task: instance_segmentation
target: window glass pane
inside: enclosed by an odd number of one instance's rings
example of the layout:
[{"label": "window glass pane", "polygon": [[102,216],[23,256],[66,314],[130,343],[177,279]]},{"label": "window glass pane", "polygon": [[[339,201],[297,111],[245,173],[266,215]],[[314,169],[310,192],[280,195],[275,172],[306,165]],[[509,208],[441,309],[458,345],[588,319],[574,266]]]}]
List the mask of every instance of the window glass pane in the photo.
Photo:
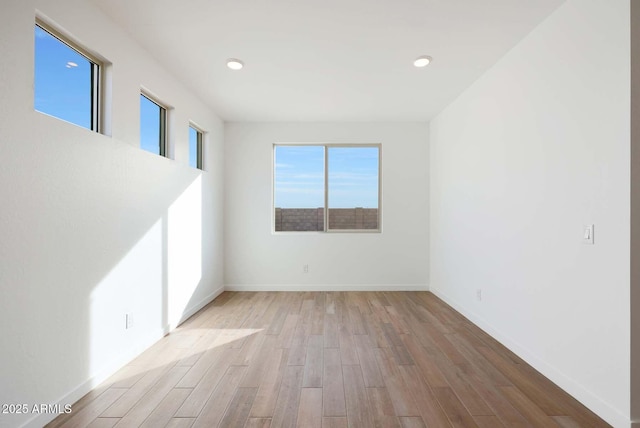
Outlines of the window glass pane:
[{"label": "window glass pane", "polygon": [[160,149],[162,141],[161,140],[162,135],[161,130],[161,117],[162,109],[160,106],[143,95],[140,95],[140,134],[141,148],[147,151],[157,154],[162,154]]},{"label": "window glass pane", "polygon": [[189,127],[189,165],[194,168],[199,168],[200,166],[198,160],[200,156],[199,150],[199,146],[198,142],[201,137],[201,133],[192,127]]},{"label": "window glass pane", "polygon": [[328,189],[329,229],[378,229],[379,189],[379,147],[328,147]]},{"label": "window glass pane", "polygon": [[275,231],[324,231],[324,146],[275,146],[274,184],[275,226]]},{"label": "window glass pane", "polygon": [[92,74],[93,63],[85,57],[40,27],[35,25],[35,77],[34,106],[36,110],[92,130],[92,93],[94,92]]}]

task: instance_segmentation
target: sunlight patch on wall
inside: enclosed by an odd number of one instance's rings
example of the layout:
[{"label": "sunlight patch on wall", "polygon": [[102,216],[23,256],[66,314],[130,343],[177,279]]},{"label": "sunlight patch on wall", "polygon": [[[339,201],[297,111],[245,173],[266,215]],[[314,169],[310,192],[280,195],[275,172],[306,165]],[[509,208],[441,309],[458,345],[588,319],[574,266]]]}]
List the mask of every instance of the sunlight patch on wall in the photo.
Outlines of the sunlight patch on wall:
[{"label": "sunlight patch on wall", "polygon": [[[163,291],[163,231],[162,218],[159,218],[146,233],[102,280],[93,290],[90,296],[90,322],[88,335],[90,342],[90,373],[105,370],[105,366],[119,360],[121,350],[113,348],[110,344],[121,343],[122,332],[126,331],[132,344],[141,333],[156,329],[160,330],[162,326]],[[127,314],[132,314],[133,323],[127,330],[126,319]]]},{"label": "sunlight patch on wall", "polygon": [[202,178],[201,174],[175,201],[169,208],[167,229],[168,241],[167,255],[168,291],[168,316],[167,320],[170,328],[175,328],[180,321],[185,311],[192,307],[189,303],[200,283],[202,276]]}]

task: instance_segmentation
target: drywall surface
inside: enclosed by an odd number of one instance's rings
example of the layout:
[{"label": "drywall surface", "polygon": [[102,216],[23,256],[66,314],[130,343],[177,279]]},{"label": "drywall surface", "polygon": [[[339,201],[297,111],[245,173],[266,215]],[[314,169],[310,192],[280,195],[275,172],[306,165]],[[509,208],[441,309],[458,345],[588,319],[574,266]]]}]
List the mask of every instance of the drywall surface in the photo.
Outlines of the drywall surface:
[{"label": "drywall surface", "polygon": [[640,426],[640,3],[631,1],[631,122],[631,284],[630,300],[631,320],[631,420]]},{"label": "drywall surface", "polygon": [[[423,123],[389,124],[379,123],[302,123],[292,124],[228,123],[225,127],[225,184],[225,288],[230,289],[250,290],[389,289],[425,289],[428,273],[428,246],[427,242],[428,216],[428,146],[428,126]],[[382,233],[273,232],[274,211],[272,199],[273,147],[274,143],[334,143],[355,144],[382,143]],[[302,269],[308,264],[308,274]]]},{"label": "drywall surface", "polygon": [[[223,124],[212,111],[183,87],[117,27],[85,1],[65,0],[55,1],[3,0],[0,16],[0,186],[0,372],[0,403],[28,405],[28,414],[0,414],[0,427],[40,426],[56,416],[55,412],[33,413],[33,405],[71,404],[99,381],[163,335],[165,331],[222,291],[222,234]],[[36,12],[111,63],[107,70],[111,102],[107,109],[110,136],[98,134],[34,111],[34,27]],[[169,127],[171,160],[142,151],[139,147],[139,94],[142,86],[170,104]],[[205,173],[188,167],[188,122],[192,120],[205,130]],[[125,330],[125,313],[133,314],[133,327]]]},{"label": "drywall surface", "polygon": [[[615,426],[629,426],[630,378],[630,316],[629,307],[630,195],[629,1],[569,0],[430,123],[431,164],[430,289],[530,362],[543,373]],[[583,228],[587,224],[595,224],[595,245],[583,245]],[[477,290],[482,290],[481,300],[477,300]]]}]

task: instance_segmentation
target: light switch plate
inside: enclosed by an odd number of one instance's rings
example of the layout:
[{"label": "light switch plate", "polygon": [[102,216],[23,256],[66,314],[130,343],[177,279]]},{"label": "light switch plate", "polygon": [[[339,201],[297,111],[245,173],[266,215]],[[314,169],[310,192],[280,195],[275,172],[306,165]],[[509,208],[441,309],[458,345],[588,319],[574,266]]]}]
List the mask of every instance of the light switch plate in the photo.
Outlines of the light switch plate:
[{"label": "light switch plate", "polygon": [[594,243],[594,227],[593,223],[588,225],[584,225],[583,230],[583,243],[589,245],[593,245]]}]

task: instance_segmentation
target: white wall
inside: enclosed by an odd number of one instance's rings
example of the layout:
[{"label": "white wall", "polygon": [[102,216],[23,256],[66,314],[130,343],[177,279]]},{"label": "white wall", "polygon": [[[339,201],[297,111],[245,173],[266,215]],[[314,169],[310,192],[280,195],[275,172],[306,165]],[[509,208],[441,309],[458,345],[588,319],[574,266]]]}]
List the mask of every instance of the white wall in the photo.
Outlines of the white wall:
[{"label": "white wall", "polygon": [[[431,268],[430,289],[492,334],[597,413],[615,426],[629,426],[630,380],[629,240],[630,226],[630,124],[629,0],[569,0],[431,122]],[[582,226],[595,223],[595,246],[582,244]],[[482,289],[482,301],[476,301],[476,289]]]},{"label": "white wall", "polygon": [[[0,27],[0,202],[0,403],[70,404],[106,375],[163,335],[167,327],[175,325],[184,314],[192,312],[222,290],[222,234],[223,124],[195,95],[191,94],[120,30],[86,1],[79,0],[3,0]],[[33,106],[34,26],[36,9],[85,45],[111,61],[111,137],[94,133],[34,111]],[[170,134],[174,161],[139,150],[139,91],[143,85],[174,107],[170,114]],[[188,124],[191,119],[205,129],[205,173],[188,167]],[[16,427],[31,419],[31,426],[39,426],[57,415],[0,415],[0,426]],[[125,312],[134,314],[134,328],[124,330]]]},{"label": "white wall", "polygon": [[631,6],[631,300],[630,304],[631,314],[631,419],[640,427],[640,4],[632,1]]},{"label": "white wall", "polygon": [[[427,289],[428,263],[428,125],[421,123],[392,124],[376,123],[309,123],[287,124],[231,123],[225,126],[226,191],[225,200],[225,288],[242,290],[281,289],[311,290],[316,289]],[[382,143],[382,233],[272,233],[272,150],[274,143]],[[303,264],[309,264],[309,273],[303,273]]]}]

